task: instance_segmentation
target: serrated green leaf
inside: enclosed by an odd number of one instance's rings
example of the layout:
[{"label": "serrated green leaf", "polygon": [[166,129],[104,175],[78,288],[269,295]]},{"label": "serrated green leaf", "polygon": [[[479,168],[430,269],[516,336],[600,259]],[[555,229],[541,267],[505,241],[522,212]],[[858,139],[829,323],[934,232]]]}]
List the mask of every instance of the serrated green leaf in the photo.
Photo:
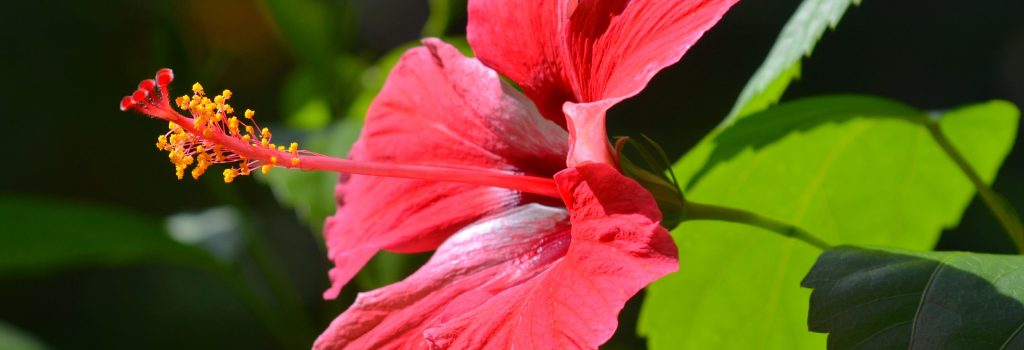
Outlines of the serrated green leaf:
[{"label": "serrated green leaf", "polygon": [[1024,256],[987,255],[958,252],[911,252],[895,250],[875,250],[853,247],[837,247],[822,254],[804,280],[802,285],[812,289],[808,324],[811,330],[828,333],[828,349],[950,349],[1024,349]]},{"label": "serrated green leaf", "polygon": [[5,227],[0,235],[0,275],[39,273],[82,266],[103,266],[124,265],[148,261],[160,261],[202,265],[213,264],[212,259],[199,249],[179,243],[168,236],[160,221],[127,211],[90,204],[79,204],[28,197],[0,196],[0,220]]},{"label": "serrated green leaf", "polygon": [[[918,250],[931,249],[943,228],[955,226],[975,191],[966,177],[916,120],[925,117],[924,113],[895,102],[871,97],[835,96],[790,102],[748,117],[706,138],[674,167],[681,183],[690,184],[683,193],[694,201],[745,209],[794,224],[833,244],[881,245]],[[805,320],[809,292],[798,285],[820,252],[809,245],[755,228],[731,223],[696,221],[684,223],[672,231],[680,250],[680,272],[659,280],[649,288],[638,331],[647,336],[652,349],[821,349],[826,337],[807,331]],[[1006,102],[990,102],[946,113],[942,119],[943,128],[985,181],[990,183],[1015,140],[1019,112]]]},{"label": "serrated green leaf", "polygon": [[804,0],[783,28],[779,36],[764,61],[745,86],[723,124],[729,124],[737,119],[766,108],[779,101],[790,82],[800,75],[800,61],[802,57],[810,55],[815,45],[828,28],[834,28],[851,4],[859,4],[860,0]]}]

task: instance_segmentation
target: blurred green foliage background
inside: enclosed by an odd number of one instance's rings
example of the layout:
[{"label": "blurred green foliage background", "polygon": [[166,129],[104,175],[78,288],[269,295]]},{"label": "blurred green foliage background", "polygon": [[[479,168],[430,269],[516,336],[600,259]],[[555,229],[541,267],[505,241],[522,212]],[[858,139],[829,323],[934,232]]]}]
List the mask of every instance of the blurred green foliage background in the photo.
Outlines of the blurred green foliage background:
[{"label": "blurred green foliage background", "polygon": [[[5,167],[0,182],[0,349],[65,348],[105,349],[308,348],[315,336],[352,301],[356,288],[348,288],[340,300],[324,302],[319,295],[327,286],[327,263],[319,234],[321,220],[334,210],[330,192],[335,175],[278,171],[267,177],[246,178],[226,186],[215,173],[196,181],[174,179],[173,168],[152,146],[164,123],[116,110],[117,101],[160,67],[174,67],[181,92],[193,81],[201,81],[210,91],[232,88],[236,107],[253,109],[281,140],[295,139],[320,152],[342,155],[358,132],[360,118],[398,55],[422,36],[441,36],[458,43],[465,32],[465,0],[343,0],[33,1],[7,1],[0,15],[3,47],[0,92]],[[826,35],[785,98],[849,92],[882,95],[926,109],[942,109],[982,100],[1005,99],[1024,107],[1024,2],[1014,0],[866,1],[846,14],[837,31]],[[657,76],[645,92],[610,111],[609,126],[612,135],[650,135],[676,160],[722,119],[799,1],[742,1],[684,57],[683,61]],[[988,212],[976,199],[959,227],[945,233],[937,249],[1011,253],[1012,247]],[[425,258],[383,255],[357,278],[358,289],[368,289],[402,278]],[[1024,146],[1018,142],[993,186],[1019,208],[1024,207]],[[609,348],[640,348],[645,344],[634,335],[638,297],[623,312],[620,329]]]}]

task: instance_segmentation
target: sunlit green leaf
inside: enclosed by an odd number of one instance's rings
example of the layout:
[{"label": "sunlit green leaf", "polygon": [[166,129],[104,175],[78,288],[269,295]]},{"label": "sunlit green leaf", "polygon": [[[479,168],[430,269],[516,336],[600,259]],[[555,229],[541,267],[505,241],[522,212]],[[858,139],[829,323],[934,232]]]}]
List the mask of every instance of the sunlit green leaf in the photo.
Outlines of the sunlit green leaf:
[{"label": "sunlit green leaf", "polygon": [[812,290],[808,323],[811,330],[828,333],[828,349],[964,349],[1024,349],[1024,256],[987,255],[958,252],[910,252],[894,250],[874,250],[852,247],[839,247],[823,253],[802,283]]},{"label": "sunlit green leaf", "polygon": [[[923,251],[933,246],[943,228],[955,226],[974,192],[972,185],[921,125],[913,122],[926,114],[895,102],[870,97],[838,96],[803,100],[785,104],[742,119],[705,139],[674,167],[688,199],[699,202],[736,207],[791,222],[833,244],[881,245]],[[808,332],[805,321],[809,291],[798,285],[820,252],[809,245],[755,228],[730,223],[697,221],[685,223],[672,231],[680,250],[680,272],[659,280],[649,288],[639,328],[654,349],[821,349],[826,336]],[[941,126],[986,182],[992,180],[1015,140],[1019,113],[1011,104],[995,101],[945,113]]]},{"label": "sunlit green leaf", "polygon": [[851,4],[859,4],[860,0],[804,0],[783,28],[779,36],[762,64],[754,74],[742,91],[725,122],[730,123],[736,119],[764,109],[779,101],[790,82],[800,75],[800,61],[802,57],[810,55],[815,45],[828,28],[834,28]]},{"label": "sunlit green leaf", "polygon": [[5,228],[0,236],[0,275],[11,274],[37,273],[88,265],[124,265],[147,261],[167,261],[194,264],[207,264],[212,261],[206,254],[196,248],[179,243],[168,236],[161,222],[129,211],[103,207],[95,204],[73,203],[27,197],[0,196],[0,220]]}]

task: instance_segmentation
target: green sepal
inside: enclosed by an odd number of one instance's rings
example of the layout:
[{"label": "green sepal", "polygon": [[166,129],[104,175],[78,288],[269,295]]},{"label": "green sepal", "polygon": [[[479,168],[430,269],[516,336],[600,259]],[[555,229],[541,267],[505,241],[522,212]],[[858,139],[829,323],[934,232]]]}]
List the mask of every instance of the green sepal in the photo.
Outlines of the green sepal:
[{"label": "green sepal", "polygon": [[[638,182],[653,195],[663,215],[661,224],[668,228],[676,227],[683,219],[685,199],[672,170],[670,162],[661,147],[647,136],[641,134],[641,139],[637,140],[627,137],[616,137],[616,149],[620,168],[624,174]],[[627,145],[631,155],[635,156],[638,162],[632,161],[627,155]]]}]

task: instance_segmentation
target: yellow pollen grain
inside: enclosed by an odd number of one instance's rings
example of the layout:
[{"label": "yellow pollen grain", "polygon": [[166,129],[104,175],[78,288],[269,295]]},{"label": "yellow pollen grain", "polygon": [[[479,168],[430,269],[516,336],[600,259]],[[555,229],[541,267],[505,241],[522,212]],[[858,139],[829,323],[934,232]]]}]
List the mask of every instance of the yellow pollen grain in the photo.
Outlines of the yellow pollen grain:
[{"label": "yellow pollen grain", "polygon": [[252,119],[254,115],[255,112],[254,111],[250,109],[246,109],[244,113],[245,118],[250,119]]},{"label": "yellow pollen grain", "polygon": [[233,94],[231,90],[225,89],[222,93],[224,100],[227,100],[231,98]]},{"label": "yellow pollen grain", "polygon": [[261,168],[261,173],[265,175],[269,173],[270,169],[274,168],[273,167],[273,165],[263,165]]},{"label": "yellow pollen grain", "polygon": [[196,82],[197,83],[193,84],[192,89],[194,93],[201,95],[203,94],[203,87],[200,83]]},{"label": "yellow pollen grain", "polygon": [[239,174],[237,170],[233,168],[228,168],[230,169],[225,169],[223,173],[225,183],[230,183],[234,181],[234,180]]}]

